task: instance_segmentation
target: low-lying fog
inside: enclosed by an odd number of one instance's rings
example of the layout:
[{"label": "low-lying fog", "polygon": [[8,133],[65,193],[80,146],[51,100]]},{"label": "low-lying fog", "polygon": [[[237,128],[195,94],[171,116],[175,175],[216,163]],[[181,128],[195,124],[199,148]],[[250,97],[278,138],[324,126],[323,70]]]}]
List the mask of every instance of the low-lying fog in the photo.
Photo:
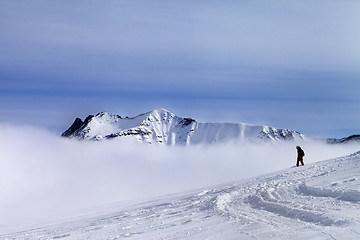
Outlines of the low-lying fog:
[{"label": "low-lying fog", "polygon": [[[173,193],[234,181],[295,166],[296,161],[296,143],[284,143],[253,145],[255,144],[239,144],[181,147],[172,147],[120,141],[84,142],[62,138],[51,132],[26,126],[16,126],[0,124],[0,226],[9,226],[33,219],[32,223],[36,225],[36,219],[47,218],[51,215],[53,219],[84,209],[113,202],[143,199]],[[346,155],[360,150],[359,145],[330,145],[313,142],[301,145],[306,154],[304,160],[305,164]]]}]

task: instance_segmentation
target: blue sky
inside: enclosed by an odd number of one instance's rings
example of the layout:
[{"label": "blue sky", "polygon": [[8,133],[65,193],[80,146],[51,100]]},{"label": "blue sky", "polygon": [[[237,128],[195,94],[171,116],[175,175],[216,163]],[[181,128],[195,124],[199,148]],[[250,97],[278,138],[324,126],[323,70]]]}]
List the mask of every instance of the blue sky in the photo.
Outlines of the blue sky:
[{"label": "blue sky", "polygon": [[35,1],[0,0],[0,122],[41,126],[59,133],[65,130],[77,116],[83,118],[90,114],[105,111],[132,116],[157,108],[165,108],[180,116],[194,118],[199,121],[244,122],[267,125],[295,130],[311,136],[341,137],[360,133],[360,1],[162,1],[158,0],[150,1]]}]

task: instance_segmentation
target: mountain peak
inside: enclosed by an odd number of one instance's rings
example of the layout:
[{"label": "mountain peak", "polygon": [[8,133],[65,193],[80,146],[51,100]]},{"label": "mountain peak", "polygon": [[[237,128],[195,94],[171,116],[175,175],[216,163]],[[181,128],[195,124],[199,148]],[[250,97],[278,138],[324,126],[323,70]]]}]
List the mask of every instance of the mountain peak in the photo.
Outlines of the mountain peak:
[{"label": "mountain peak", "polygon": [[172,112],[168,111],[169,110],[162,108],[158,108],[160,109],[155,109],[150,112],[164,113],[168,113],[172,114]]},{"label": "mountain peak", "polygon": [[165,116],[170,115],[174,116],[176,115],[171,112],[163,108],[158,108],[160,109],[155,109],[151,111],[146,113],[147,114],[155,116]]}]

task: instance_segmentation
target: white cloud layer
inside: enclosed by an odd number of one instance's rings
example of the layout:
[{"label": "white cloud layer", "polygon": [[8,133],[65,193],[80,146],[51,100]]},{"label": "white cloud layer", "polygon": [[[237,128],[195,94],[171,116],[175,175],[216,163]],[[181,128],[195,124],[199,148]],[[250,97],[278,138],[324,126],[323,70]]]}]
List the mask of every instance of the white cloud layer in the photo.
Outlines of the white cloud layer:
[{"label": "white cloud layer", "polygon": [[[133,142],[106,141],[102,142],[82,142],[61,138],[48,131],[25,126],[17,126],[0,124],[1,137],[0,142],[1,149],[0,154],[0,226],[6,227],[23,222],[31,222],[35,224],[42,219],[57,219],[84,209],[113,202],[144,199],[238,180],[290,167],[296,163],[296,151],[294,143],[289,143],[257,145],[241,145],[234,144],[228,145],[201,147],[170,147],[154,145],[146,145]],[[359,150],[359,145],[341,146],[309,143],[302,146],[306,153],[305,164],[345,155]]]}]

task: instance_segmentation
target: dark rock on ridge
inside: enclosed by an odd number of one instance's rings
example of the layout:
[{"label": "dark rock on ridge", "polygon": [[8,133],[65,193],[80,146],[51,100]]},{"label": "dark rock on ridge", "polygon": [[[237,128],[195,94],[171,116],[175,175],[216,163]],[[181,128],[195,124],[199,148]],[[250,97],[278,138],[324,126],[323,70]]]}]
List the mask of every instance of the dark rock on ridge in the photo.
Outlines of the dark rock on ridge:
[{"label": "dark rock on ridge", "polygon": [[80,118],[76,118],[72,125],[71,124],[70,128],[65,131],[61,136],[65,137],[69,137],[77,130],[81,128],[81,127],[84,123]]}]

